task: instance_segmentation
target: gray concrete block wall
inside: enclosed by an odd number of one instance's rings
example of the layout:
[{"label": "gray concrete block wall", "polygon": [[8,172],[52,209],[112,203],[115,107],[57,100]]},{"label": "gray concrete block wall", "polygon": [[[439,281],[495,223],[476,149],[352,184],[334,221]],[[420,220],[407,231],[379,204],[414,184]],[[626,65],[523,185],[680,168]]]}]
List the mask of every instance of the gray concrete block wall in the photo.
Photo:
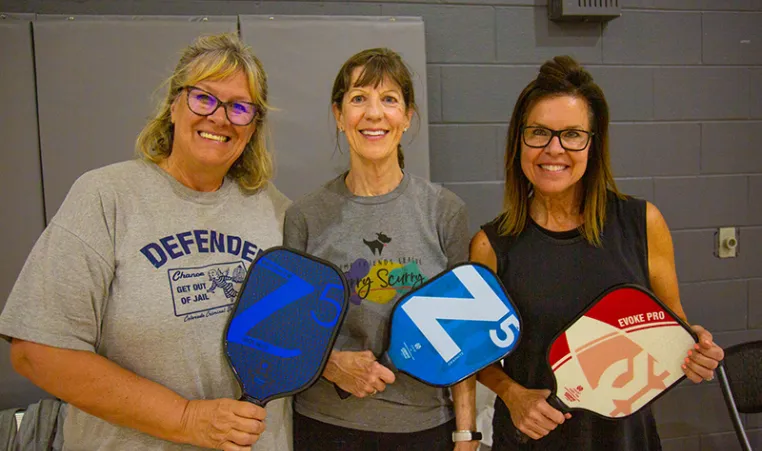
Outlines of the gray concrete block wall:
[{"label": "gray concrete block wall", "polygon": [[655,204],[659,207],[672,230],[681,230],[691,228],[706,228],[723,226],[746,225],[748,216],[747,208],[747,184],[748,178],[744,176],[722,175],[723,176],[661,177],[655,179]]},{"label": "gray concrete block wall", "polygon": [[748,199],[749,221],[754,224],[758,224],[762,223],[762,208],[758,208],[762,203],[762,176],[758,175],[749,176],[749,197]]},{"label": "gray concrete block wall", "polygon": [[[299,14],[420,15],[425,19],[428,66],[432,179],[459,194],[469,206],[472,230],[497,215],[502,203],[502,169],[506,127],[517,94],[535,74],[540,63],[555,54],[568,53],[585,63],[606,93],[612,114],[612,160],[619,188],[654,202],[662,211],[672,229],[683,302],[690,319],[708,327],[722,346],[762,338],[762,115],[762,0],[621,0],[623,16],[605,24],[560,24],[547,21],[545,0],[348,0],[312,1],[135,0],[126,2],[112,0],[18,1],[0,0],[0,11],[87,14]],[[717,383],[694,385],[685,383],[653,405],[666,450],[738,450]],[[739,226],[740,250],[738,258],[721,260],[714,256],[717,226]],[[762,446],[762,415],[744,416],[755,446]]]},{"label": "gray concrete block wall", "polygon": [[653,69],[648,67],[620,66],[591,66],[587,67],[592,73],[605,94],[609,105],[611,119],[615,123],[619,121],[650,121],[654,119],[654,82]]},{"label": "gray concrete block wall", "polygon": [[749,152],[749,149],[762,149],[762,135],[759,131],[761,121],[735,121],[731,122],[706,122],[702,124],[701,137],[701,166],[703,174],[734,174],[757,173],[762,172],[762,152]]},{"label": "gray concrete block wall", "polygon": [[694,123],[667,123],[621,122],[612,124],[610,128],[610,138],[612,145],[610,151],[613,170],[617,176],[695,176],[701,173],[702,142],[701,125]]},{"label": "gray concrete block wall", "polygon": [[[755,329],[762,328],[762,302],[750,302],[748,306],[748,328]],[[756,299],[758,300],[762,298],[762,279],[755,279],[748,282],[748,299]]]},{"label": "gray concrete block wall", "polygon": [[690,120],[747,119],[750,113],[750,72],[746,68],[726,67],[706,67],[697,66],[676,68],[668,67],[655,68],[653,73],[654,93],[654,115],[656,120]]},{"label": "gray concrete block wall", "polygon": [[[495,8],[497,55],[497,61],[511,64],[522,63],[542,63],[553,56],[565,53],[574,54],[579,61],[585,64],[601,63],[601,24],[596,22],[584,23],[569,23],[561,24],[547,20],[546,8]],[[532,42],[537,44],[529,47],[526,42]]]},{"label": "gray concrete block wall", "polygon": [[726,331],[741,331],[749,328],[749,315],[747,311],[749,307],[750,284],[745,280],[729,280],[723,281],[688,283],[681,284],[680,289],[683,306],[688,317],[697,324],[713,324],[714,329]]},{"label": "gray concrete block wall", "polygon": [[400,2],[393,4],[382,4],[382,14],[390,16],[420,16],[424,19],[426,32],[427,63],[466,63],[493,62],[495,57],[495,29],[494,8],[489,6],[431,5],[420,5]]},{"label": "gray concrete block wall", "polygon": [[747,65],[751,64],[758,65],[762,64],[762,14],[745,12],[708,12],[702,14],[702,25],[704,36],[702,52],[704,64],[729,64]]},{"label": "gray concrete block wall", "polygon": [[606,24],[603,33],[603,61],[608,64],[628,64],[637,65],[650,64],[667,65],[696,64],[700,63],[702,46],[701,33],[701,13],[689,12],[637,11],[633,10]]},{"label": "gray concrete block wall", "polygon": [[757,119],[762,119],[762,69],[753,68],[749,69],[750,77],[750,83],[751,87],[750,92],[750,118]]},{"label": "gray concrete block wall", "polygon": [[617,189],[621,192],[644,199],[651,202],[654,202],[654,186],[653,179],[648,177],[626,178],[618,178],[616,180]]}]

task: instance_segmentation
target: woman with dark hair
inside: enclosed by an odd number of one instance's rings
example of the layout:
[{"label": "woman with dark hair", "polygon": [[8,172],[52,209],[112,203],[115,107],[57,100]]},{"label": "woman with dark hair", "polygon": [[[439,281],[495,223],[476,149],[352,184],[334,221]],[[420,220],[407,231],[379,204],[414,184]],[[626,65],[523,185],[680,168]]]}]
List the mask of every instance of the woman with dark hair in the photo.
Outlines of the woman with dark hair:
[{"label": "woman with dark hair", "polygon": [[[520,93],[511,118],[506,147],[504,211],[480,230],[471,241],[470,259],[488,265],[499,275],[522,315],[524,336],[515,351],[501,365],[494,365],[480,372],[477,379],[498,394],[495,405],[493,451],[532,449],[555,450],[621,450],[644,451],[662,449],[650,408],[646,408],[627,418],[611,421],[581,411],[565,415],[546,402],[554,382],[545,362],[545,354],[552,339],[600,293],[615,284],[634,283],[651,289],[675,314],[685,319],[679,296],[671,235],[659,210],[651,203],[619,193],[609,163],[608,136],[609,113],[605,97],[589,73],[568,56],[560,56],[543,64],[537,77]],[[692,325],[700,340],[694,349],[687,351],[683,372],[694,382],[710,380],[724,353],[703,327]]]},{"label": "woman with dark hair", "polygon": [[[346,61],[335,80],[331,97],[337,132],[345,134],[349,147],[350,169],[291,206],[287,211],[284,227],[284,244],[331,261],[344,270],[351,287],[351,306],[321,380],[310,389],[295,397],[294,446],[298,451],[415,450],[474,450],[479,446],[478,435],[471,433],[475,427],[475,382],[473,377],[453,387],[454,406],[447,390],[427,386],[406,375],[396,374],[375,359],[383,352],[387,339],[387,325],[396,299],[448,267],[467,259],[469,239],[465,207],[462,201],[449,191],[404,171],[401,138],[410,125],[416,106],[410,72],[398,54],[388,49],[363,50]],[[355,396],[345,400],[339,399],[334,384]]]}]

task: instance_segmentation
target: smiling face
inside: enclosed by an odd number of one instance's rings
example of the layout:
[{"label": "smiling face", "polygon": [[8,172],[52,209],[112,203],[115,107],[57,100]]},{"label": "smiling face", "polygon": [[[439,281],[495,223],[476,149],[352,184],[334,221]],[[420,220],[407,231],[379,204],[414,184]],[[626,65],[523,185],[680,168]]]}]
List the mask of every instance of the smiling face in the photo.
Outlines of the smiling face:
[{"label": "smiling face", "polygon": [[[220,182],[231,166],[239,157],[256,130],[256,120],[245,126],[232,125],[226,115],[225,109],[222,105],[210,116],[201,116],[194,113],[188,108],[188,90],[186,89],[176,97],[171,107],[171,116],[174,127],[174,135],[171,154],[167,159],[170,165],[181,169],[186,173],[194,173],[221,174]],[[202,80],[193,85],[212,94],[224,102],[237,101],[253,102],[251,96],[247,79],[243,72],[237,72],[233,75],[221,80]]]},{"label": "smiling face", "polygon": [[[581,151],[566,151],[561,145],[558,137],[554,137],[545,148],[531,148],[521,141],[521,163],[522,171],[532,184],[536,194],[553,197],[575,193],[581,186],[580,181],[587,167],[590,143]],[[584,98],[566,95],[543,98],[536,102],[527,115],[525,126],[536,126],[556,130],[572,129],[591,130],[588,106]]]},{"label": "smiling face", "polygon": [[354,85],[362,73],[363,67],[353,69],[351,86],[344,95],[341,106],[333,105],[333,112],[339,129],[345,131],[352,157],[374,162],[383,162],[391,159],[397,160],[397,148],[403,133],[410,125],[413,109],[406,106],[401,88],[386,77],[376,86],[370,85],[361,87]]}]

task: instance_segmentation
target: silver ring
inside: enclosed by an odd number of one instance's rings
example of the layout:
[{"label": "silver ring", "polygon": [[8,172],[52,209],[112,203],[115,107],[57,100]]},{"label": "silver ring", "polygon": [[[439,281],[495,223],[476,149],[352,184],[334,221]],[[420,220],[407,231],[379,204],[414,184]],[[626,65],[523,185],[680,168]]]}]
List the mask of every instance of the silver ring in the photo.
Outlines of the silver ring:
[{"label": "silver ring", "polygon": [[373,390],[372,394],[371,392],[370,395],[371,397],[376,395],[378,392],[377,390]]}]

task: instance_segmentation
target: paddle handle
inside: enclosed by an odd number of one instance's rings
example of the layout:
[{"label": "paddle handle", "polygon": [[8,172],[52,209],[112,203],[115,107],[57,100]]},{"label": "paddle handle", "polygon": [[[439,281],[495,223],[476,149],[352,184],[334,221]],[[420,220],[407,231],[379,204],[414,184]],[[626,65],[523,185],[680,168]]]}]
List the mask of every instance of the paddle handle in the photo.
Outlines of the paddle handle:
[{"label": "paddle handle", "polygon": [[[555,394],[551,394],[547,399],[548,404],[552,407],[558,410],[563,413],[566,413],[568,409],[560,400]],[[529,442],[530,438],[525,434],[518,429],[515,429],[516,438],[521,444],[525,444]]]},{"label": "paddle handle", "polygon": [[242,394],[238,400],[248,402],[256,405],[263,408],[265,407],[265,404],[258,400],[252,397],[247,396],[244,392]]},{"label": "paddle handle", "polygon": [[342,400],[349,398],[352,394],[348,392],[339,387],[338,385],[334,383],[334,387],[337,393]]},{"label": "paddle handle", "polygon": [[563,413],[567,413],[568,409],[560,400],[555,394],[551,394],[547,399],[548,404],[552,406],[554,408],[562,412]]}]

